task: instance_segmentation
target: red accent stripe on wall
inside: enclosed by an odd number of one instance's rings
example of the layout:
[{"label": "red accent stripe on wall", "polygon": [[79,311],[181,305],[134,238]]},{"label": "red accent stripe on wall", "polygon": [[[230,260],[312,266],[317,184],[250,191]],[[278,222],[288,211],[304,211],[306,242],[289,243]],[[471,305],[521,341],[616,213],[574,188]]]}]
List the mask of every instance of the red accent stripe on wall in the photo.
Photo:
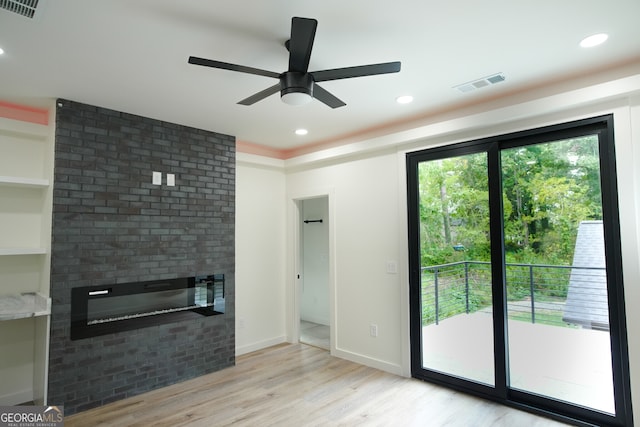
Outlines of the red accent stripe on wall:
[{"label": "red accent stripe on wall", "polygon": [[48,125],[49,121],[49,110],[24,106],[3,101],[0,100],[0,117],[21,121],[44,125]]}]

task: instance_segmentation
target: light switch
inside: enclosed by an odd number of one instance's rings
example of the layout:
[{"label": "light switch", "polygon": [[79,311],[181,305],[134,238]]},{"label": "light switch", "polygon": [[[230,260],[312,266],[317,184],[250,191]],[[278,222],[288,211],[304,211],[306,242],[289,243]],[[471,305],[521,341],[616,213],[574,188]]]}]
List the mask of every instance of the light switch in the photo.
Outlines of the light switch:
[{"label": "light switch", "polygon": [[152,176],[152,184],[155,185],[161,185],[162,183],[162,174],[161,172],[153,171]]},{"label": "light switch", "polygon": [[175,175],[173,174],[167,174],[167,185],[170,186],[175,186]]}]

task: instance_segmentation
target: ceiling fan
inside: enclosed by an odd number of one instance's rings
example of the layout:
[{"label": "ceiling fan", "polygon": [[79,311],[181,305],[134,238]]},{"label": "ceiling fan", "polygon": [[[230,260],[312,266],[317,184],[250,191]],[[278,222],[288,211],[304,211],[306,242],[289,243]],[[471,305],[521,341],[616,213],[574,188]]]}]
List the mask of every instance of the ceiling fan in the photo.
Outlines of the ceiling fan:
[{"label": "ceiling fan", "polygon": [[325,70],[309,72],[308,67],[318,22],[314,19],[294,17],[292,19],[290,39],[284,45],[289,51],[289,66],[287,71],[280,73],[213,60],[190,56],[187,63],[198,65],[264,76],[279,79],[279,83],[237,102],[242,105],[251,105],[279,91],[284,102],[293,105],[302,105],[315,98],[332,108],[338,108],[346,105],[343,101],[318,85],[318,82],[399,72],[401,67],[401,62],[391,62]]}]

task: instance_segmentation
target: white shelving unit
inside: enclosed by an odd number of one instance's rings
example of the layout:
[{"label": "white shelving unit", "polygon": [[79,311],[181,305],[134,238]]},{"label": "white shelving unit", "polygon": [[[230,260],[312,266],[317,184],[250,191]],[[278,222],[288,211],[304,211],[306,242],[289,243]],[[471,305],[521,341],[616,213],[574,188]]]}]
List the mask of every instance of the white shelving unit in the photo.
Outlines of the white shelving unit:
[{"label": "white shelving unit", "polygon": [[33,248],[29,248],[23,247],[17,248],[4,247],[6,248],[0,248],[0,256],[19,255],[43,255],[47,253],[47,249],[41,247]]},{"label": "white shelving unit", "polygon": [[0,186],[26,187],[29,188],[45,188],[49,186],[49,181],[45,179],[28,178],[22,177],[4,176],[0,176]]},{"label": "white shelving unit", "polygon": [[39,405],[47,402],[47,375],[51,305],[50,292],[50,260],[53,181],[55,107],[52,107],[48,126],[0,117],[0,379],[0,405],[14,405],[32,401]]}]

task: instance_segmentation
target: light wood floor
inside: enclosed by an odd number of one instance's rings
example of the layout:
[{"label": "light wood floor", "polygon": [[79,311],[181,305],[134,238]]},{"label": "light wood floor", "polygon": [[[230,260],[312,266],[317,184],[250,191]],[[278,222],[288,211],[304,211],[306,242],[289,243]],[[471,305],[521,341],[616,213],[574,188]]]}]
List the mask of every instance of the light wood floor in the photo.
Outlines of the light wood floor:
[{"label": "light wood floor", "polygon": [[331,356],[327,351],[302,344],[284,344],[238,357],[234,367],[65,418],[65,426],[141,426],[290,426],[408,426],[539,427],[562,426],[563,424],[462,394],[417,380],[397,376]]}]

